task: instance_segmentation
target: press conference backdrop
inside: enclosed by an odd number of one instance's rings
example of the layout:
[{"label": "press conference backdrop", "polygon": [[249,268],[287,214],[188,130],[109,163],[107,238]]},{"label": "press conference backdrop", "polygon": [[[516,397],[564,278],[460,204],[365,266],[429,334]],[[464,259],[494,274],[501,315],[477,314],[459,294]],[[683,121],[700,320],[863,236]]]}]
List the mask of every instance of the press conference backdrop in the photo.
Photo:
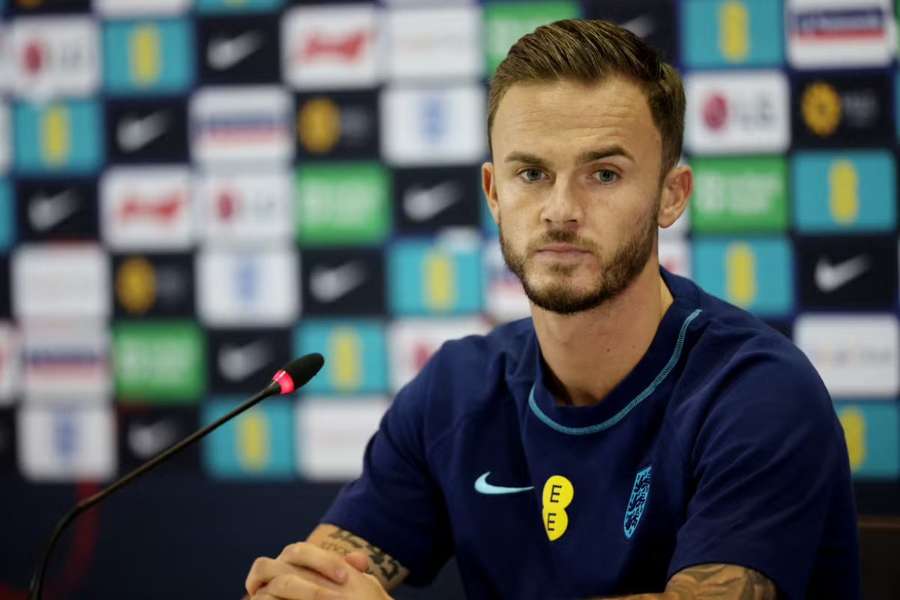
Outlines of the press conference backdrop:
[{"label": "press conference backdrop", "polygon": [[[0,598],[17,598],[55,519],[72,503],[234,406],[293,356],[317,350],[328,358],[324,370],[298,397],[270,399],[87,517],[61,547],[50,591],[68,597],[235,597],[252,559],[305,536],[339,486],[359,471],[362,448],[397,389],[412,377],[442,341],[528,314],[519,284],[505,269],[479,187],[479,165],[486,157],[486,81],[514,40],[541,23],[575,16],[611,18],[649,40],[683,70],[688,99],[684,157],[695,169],[696,189],[689,213],[661,238],[662,263],[731,302],[755,312],[795,341],[814,362],[832,394],[847,436],[861,511],[900,514],[898,263],[896,166],[898,89],[895,5],[887,0],[629,0],[625,1],[316,3],[256,0],[4,0],[0,41],[0,505],[3,509]],[[427,597],[459,595],[452,571]]]}]

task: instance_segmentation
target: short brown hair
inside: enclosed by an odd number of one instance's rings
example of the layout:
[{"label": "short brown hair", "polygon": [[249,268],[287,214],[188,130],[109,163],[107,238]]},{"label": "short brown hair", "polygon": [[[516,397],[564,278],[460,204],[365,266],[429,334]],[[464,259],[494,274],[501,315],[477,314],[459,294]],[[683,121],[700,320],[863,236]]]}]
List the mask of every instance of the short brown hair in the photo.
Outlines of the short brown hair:
[{"label": "short brown hair", "polygon": [[587,83],[599,81],[611,75],[619,75],[632,79],[641,87],[647,99],[654,123],[660,132],[662,140],[662,167],[664,173],[677,163],[681,154],[684,127],[685,95],[680,77],[675,69],[664,61],[657,51],[631,32],[608,21],[568,19],[538,27],[534,32],[524,35],[514,44],[492,78],[489,95],[488,132],[489,137],[500,101],[508,89],[516,83],[556,81],[566,79]]}]

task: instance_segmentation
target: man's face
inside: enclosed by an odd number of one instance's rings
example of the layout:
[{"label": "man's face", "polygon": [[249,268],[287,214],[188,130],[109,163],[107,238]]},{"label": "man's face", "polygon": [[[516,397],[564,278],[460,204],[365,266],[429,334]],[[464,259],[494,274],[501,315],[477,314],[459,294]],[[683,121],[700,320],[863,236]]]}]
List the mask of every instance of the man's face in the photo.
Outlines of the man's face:
[{"label": "man's face", "polygon": [[569,81],[513,85],[502,99],[495,116],[491,138],[494,162],[483,167],[483,179],[491,210],[500,228],[502,251],[509,268],[519,277],[531,302],[547,310],[567,315],[595,307],[620,294],[645,267],[655,248],[660,191],[661,139],[641,89],[625,78],[611,77],[600,83],[586,84]]}]

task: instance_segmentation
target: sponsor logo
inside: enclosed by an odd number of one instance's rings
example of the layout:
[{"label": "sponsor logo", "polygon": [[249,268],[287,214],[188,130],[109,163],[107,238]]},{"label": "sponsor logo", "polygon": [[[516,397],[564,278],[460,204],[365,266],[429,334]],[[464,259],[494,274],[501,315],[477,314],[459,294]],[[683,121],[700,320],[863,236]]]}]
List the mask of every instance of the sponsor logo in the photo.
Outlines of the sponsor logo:
[{"label": "sponsor logo", "polygon": [[348,481],[360,476],[362,463],[360,459],[364,453],[366,444],[378,428],[379,422],[389,404],[388,399],[377,396],[358,396],[341,398],[306,396],[296,405],[295,416],[297,437],[296,459],[298,470],[303,478],[316,481]]},{"label": "sponsor logo", "polygon": [[106,318],[109,314],[109,267],[106,255],[97,244],[21,244],[15,251],[12,262],[12,284],[14,314],[21,320],[32,318]]},{"label": "sponsor logo", "polygon": [[39,101],[60,96],[86,96],[92,94],[99,88],[100,72],[97,25],[93,19],[81,17],[18,18],[11,23],[9,37],[13,83],[13,88],[18,95]]},{"label": "sponsor logo", "polygon": [[390,381],[392,390],[397,391],[414,378],[445,341],[475,334],[486,334],[490,328],[489,322],[480,318],[474,318],[430,319],[398,319],[391,322],[388,328],[388,346],[390,354]]},{"label": "sponsor logo", "polygon": [[252,16],[220,18],[212,17],[196,19],[198,44],[204,54],[200,63],[200,77],[203,82],[215,84],[255,83],[259,84],[280,82],[281,77],[279,61],[280,33],[278,21],[268,16]]},{"label": "sponsor logo", "polygon": [[624,522],[624,534],[627,539],[631,539],[639,523],[647,503],[651,484],[652,466],[648,466],[637,473],[625,513]]},{"label": "sponsor logo", "polygon": [[798,145],[820,146],[825,145],[838,145],[843,146],[889,144],[893,137],[892,124],[886,99],[891,95],[891,84],[887,77],[871,76],[841,77],[794,79],[794,106],[795,140]]},{"label": "sponsor logo", "polygon": [[892,3],[888,0],[850,0],[826,2],[819,0],[788,0],[785,11],[789,60],[792,66],[799,68],[866,66],[887,66],[894,58],[896,35]]},{"label": "sponsor logo", "polygon": [[115,316],[193,316],[193,290],[194,292],[191,258],[187,255],[162,254],[149,256],[143,255],[114,257],[113,265],[114,275],[115,307]]},{"label": "sponsor logo", "polygon": [[46,401],[69,402],[76,400],[88,402],[106,402],[111,390],[111,381],[109,361],[109,343],[107,329],[101,321],[80,319],[76,320],[30,320],[23,323],[22,334],[23,391],[27,401]]},{"label": "sponsor logo", "polygon": [[19,392],[21,367],[20,338],[17,330],[8,322],[0,322],[0,406],[11,403]]},{"label": "sponsor logo", "polygon": [[103,35],[104,53],[104,79],[107,92],[114,95],[137,95],[149,93],[175,93],[185,91],[194,83],[194,58],[195,54],[192,27],[185,19],[143,20],[137,21],[117,20],[105,22]]},{"label": "sponsor logo", "polygon": [[855,236],[841,237],[828,236],[816,237],[798,236],[794,243],[797,254],[797,271],[800,283],[799,288],[800,302],[803,307],[815,309],[845,309],[850,306],[856,309],[877,309],[888,310],[894,307],[897,301],[898,259],[897,254],[898,250],[896,237],[884,235],[859,238]]},{"label": "sponsor logo", "polygon": [[478,175],[473,167],[459,167],[461,168],[394,169],[394,180],[395,216],[398,231],[404,233],[433,233],[443,228],[454,227],[478,227],[480,218],[479,203],[472,199],[481,199],[481,194],[478,188]]},{"label": "sponsor logo", "polygon": [[824,152],[798,152],[793,156],[792,169],[794,212],[794,223],[798,231],[805,233],[822,233],[868,231],[893,231],[896,223],[896,209],[895,202],[896,176],[893,156],[886,151],[868,151]]},{"label": "sponsor logo", "polygon": [[15,108],[15,165],[20,172],[31,174],[66,173],[90,173],[96,171],[102,162],[104,153],[101,141],[102,115],[97,102],[84,100],[72,100],[45,104],[18,104]]},{"label": "sponsor logo", "polygon": [[211,387],[212,391],[230,393],[243,392],[252,393],[267,385],[273,374],[291,359],[291,331],[286,329],[253,329],[215,330],[209,331]]},{"label": "sponsor logo", "polygon": [[191,185],[190,170],[184,167],[121,167],[107,170],[101,180],[101,225],[104,239],[110,247],[121,250],[188,249],[193,242],[193,226],[189,204]]},{"label": "sponsor logo", "polygon": [[690,0],[681,7],[683,11],[681,39],[685,64],[691,68],[711,68],[737,66],[780,66],[784,61],[783,42],[783,19],[781,2],[777,0]]},{"label": "sponsor logo", "polygon": [[96,212],[96,189],[92,180],[51,180],[37,181],[19,180],[16,185],[18,226],[21,238],[25,240],[43,241],[50,239],[96,239],[98,234],[98,216]]},{"label": "sponsor logo", "polygon": [[413,79],[480,78],[484,67],[480,7],[464,6],[418,7],[407,9],[397,9],[388,11],[385,24],[390,41],[387,54],[388,73],[392,80]]},{"label": "sponsor logo", "polygon": [[381,119],[383,124],[382,151],[387,160],[396,166],[412,166],[430,164],[470,164],[479,162],[484,157],[486,133],[484,122],[484,90],[482,86],[472,85],[461,85],[444,89],[392,87],[382,92]]},{"label": "sponsor logo", "polygon": [[299,144],[298,151],[301,157],[360,159],[377,158],[379,154],[379,129],[377,119],[377,96],[372,92],[343,92],[326,95],[299,95],[298,102],[297,132]]},{"label": "sponsor logo", "polygon": [[787,167],[784,159],[776,157],[753,157],[749,158],[699,158],[691,161],[695,176],[695,191],[691,205],[693,229],[700,233],[723,232],[784,232],[788,227]]},{"label": "sponsor logo", "polygon": [[692,250],[693,258],[693,275],[698,284],[709,292],[731,303],[766,317],[786,316],[793,310],[794,298],[792,247],[784,237],[748,239],[730,239],[695,237]]},{"label": "sponsor logo", "polygon": [[106,137],[111,163],[137,163],[188,162],[187,141],[187,120],[185,103],[182,99],[166,100],[162,99],[150,102],[114,101],[107,102],[107,126]]},{"label": "sponsor logo", "polygon": [[497,2],[486,3],[484,8],[487,72],[491,75],[506,56],[511,46],[522,36],[531,32],[539,26],[562,19],[575,18],[581,15],[578,3],[571,1],[539,1],[521,5]]},{"label": "sponsor logo", "polygon": [[285,81],[294,88],[302,90],[322,89],[369,88],[377,84],[381,76],[379,66],[380,44],[377,10],[375,6],[357,5],[343,6],[313,7],[296,7],[285,13],[282,23],[282,37],[283,41],[282,62]]},{"label": "sponsor logo", "polygon": [[900,473],[900,448],[897,433],[900,422],[897,404],[893,402],[837,402],[835,407],[844,432],[848,450],[852,474],[855,478],[895,480]]},{"label": "sponsor logo", "polygon": [[106,17],[154,16],[169,15],[173,16],[185,13],[190,9],[191,0],[93,0],[93,7],[95,11]]},{"label": "sponsor logo", "polygon": [[485,495],[502,495],[520,493],[533,490],[535,486],[519,487],[515,487],[495,485],[488,482],[487,479],[492,472],[488,471],[484,473],[475,481],[474,488],[476,492]]},{"label": "sponsor logo", "polygon": [[161,404],[194,403],[204,394],[206,377],[205,338],[199,327],[193,323],[185,321],[159,321],[155,322],[118,322],[113,327],[114,367],[116,396],[122,403]]},{"label": "sponsor logo", "polygon": [[821,315],[803,314],[795,322],[793,340],[807,355],[819,373],[833,397],[895,397],[900,389],[898,374],[898,326],[895,315]]},{"label": "sponsor logo", "polygon": [[9,182],[4,179],[0,179],[0,250],[7,250],[12,244],[14,240],[15,228],[13,213],[13,202],[11,190]]},{"label": "sponsor logo", "polygon": [[24,406],[17,414],[20,470],[27,479],[34,481],[59,481],[74,482],[88,480],[104,480],[112,477],[116,471],[115,436],[115,416],[109,407],[82,407]]},{"label": "sponsor logo", "polygon": [[569,479],[561,475],[551,475],[544,484],[542,492],[542,519],[548,539],[552,542],[561,538],[567,530],[569,522],[569,517],[566,509],[574,501],[574,487]]},{"label": "sponsor logo", "polygon": [[293,139],[291,122],[292,102],[286,91],[276,87],[242,87],[238,88],[210,88],[199,91],[192,98],[190,107],[191,133],[191,152],[195,160],[204,163],[212,163],[224,161],[281,162],[289,161],[293,155]]},{"label": "sponsor logo", "polygon": [[218,169],[208,170],[198,177],[195,187],[195,200],[199,212],[197,220],[203,229],[202,234],[208,242],[259,242],[286,241],[294,237],[293,196],[293,182],[289,170],[268,168],[242,174]]},{"label": "sponsor logo", "polygon": [[194,0],[195,9],[199,12],[204,13],[235,13],[258,12],[273,12],[282,6],[285,0]]},{"label": "sponsor logo", "polygon": [[401,241],[389,246],[388,262],[389,284],[388,296],[390,309],[395,315],[458,314],[479,312],[482,308],[480,247],[476,244],[432,243],[421,241]]},{"label": "sponsor logo", "polygon": [[247,325],[268,326],[287,325],[294,321],[299,313],[299,291],[296,284],[300,268],[298,255],[293,248],[287,246],[263,249],[207,248],[197,256],[198,298],[198,307],[201,317],[206,324],[217,326]]},{"label": "sponsor logo", "polygon": [[[152,407],[128,405],[119,405],[116,410],[119,424],[118,438],[122,471],[130,471],[174,444],[198,428],[197,410],[192,407]],[[175,469],[196,472],[200,469],[198,446],[191,446],[182,450],[167,463],[167,469]]]},{"label": "sponsor logo", "polygon": [[311,352],[320,352],[330,358],[317,377],[313,378],[304,389],[311,394],[330,394],[383,393],[387,391],[387,374],[385,335],[383,326],[380,321],[358,320],[325,320],[305,319],[298,327],[295,340],[295,354],[302,355]]},{"label": "sponsor logo", "polygon": [[[284,399],[271,399],[266,403],[257,405],[222,425],[216,435],[206,437],[203,441],[202,452],[203,462],[209,474],[215,478],[231,479],[238,478],[289,479],[294,475],[294,436],[291,401]],[[215,398],[201,407],[201,418],[204,424],[210,424],[238,406],[239,401],[226,398]]]},{"label": "sponsor logo", "polygon": [[687,77],[685,87],[688,100],[686,117],[685,142],[689,151],[699,154],[754,152],[769,152],[778,153],[786,150],[790,141],[790,113],[788,109],[788,86],[784,73],[773,71],[759,71],[750,73],[696,73]]},{"label": "sponsor logo", "polygon": [[297,196],[298,210],[295,216],[299,242],[304,245],[325,244],[344,244],[353,245],[378,243],[384,240],[390,229],[390,198],[388,173],[382,166],[376,163],[346,163],[338,164],[301,166],[297,173]]},{"label": "sponsor logo", "polygon": [[677,42],[678,30],[672,25],[678,22],[675,5],[667,2],[660,3],[655,0],[631,0],[626,3],[604,3],[600,4],[588,3],[583,6],[585,18],[610,20],[630,31],[658,50],[670,63],[679,55]]},{"label": "sponsor logo", "polygon": [[381,249],[310,249],[303,252],[306,279],[303,284],[305,313],[312,315],[380,315],[385,312],[383,259]]}]

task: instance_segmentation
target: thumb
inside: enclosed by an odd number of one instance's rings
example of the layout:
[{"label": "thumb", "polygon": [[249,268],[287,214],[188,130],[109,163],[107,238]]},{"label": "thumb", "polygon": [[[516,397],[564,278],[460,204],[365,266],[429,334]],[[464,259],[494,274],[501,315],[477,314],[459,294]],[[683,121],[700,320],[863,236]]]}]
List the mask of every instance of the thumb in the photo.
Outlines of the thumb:
[{"label": "thumb", "polygon": [[368,570],[369,564],[368,557],[363,551],[355,551],[345,556],[345,561],[360,572],[364,573]]}]

